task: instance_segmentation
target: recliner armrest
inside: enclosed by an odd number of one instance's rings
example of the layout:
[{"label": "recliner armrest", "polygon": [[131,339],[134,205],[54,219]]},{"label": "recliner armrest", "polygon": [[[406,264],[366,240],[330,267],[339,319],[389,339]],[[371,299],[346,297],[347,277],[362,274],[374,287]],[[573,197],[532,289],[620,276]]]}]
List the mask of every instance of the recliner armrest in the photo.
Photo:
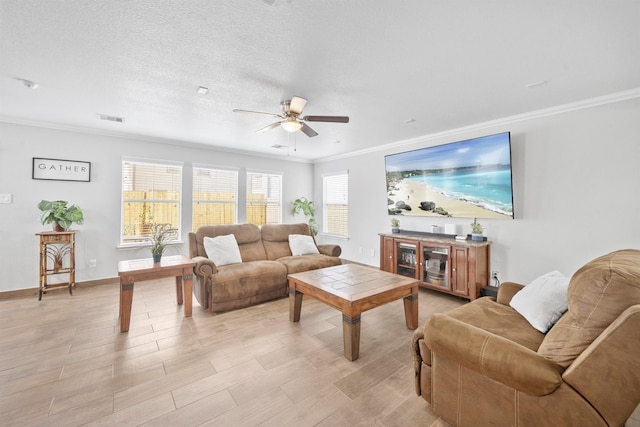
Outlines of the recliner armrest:
[{"label": "recliner armrest", "polygon": [[317,245],[318,251],[322,254],[330,256],[339,257],[341,254],[341,248],[339,245],[333,244],[319,244],[321,245]]},{"label": "recliner armrest", "polygon": [[218,271],[216,266],[214,262],[210,259],[206,257],[201,256],[197,256],[191,259],[197,264],[194,267],[194,273],[201,276],[205,278],[214,274]]},{"label": "recliner armrest", "polygon": [[496,303],[497,302],[504,305],[508,305],[515,294],[525,286],[523,285],[512,282],[505,282],[500,285],[498,290],[498,294],[496,299]]},{"label": "recliner armrest", "polygon": [[429,320],[425,329],[425,340],[427,345],[433,353],[450,360],[508,386],[524,393],[535,396],[543,396],[551,393],[561,385],[562,381],[561,375],[563,368],[533,351],[521,345],[443,314],[434,314]]}]

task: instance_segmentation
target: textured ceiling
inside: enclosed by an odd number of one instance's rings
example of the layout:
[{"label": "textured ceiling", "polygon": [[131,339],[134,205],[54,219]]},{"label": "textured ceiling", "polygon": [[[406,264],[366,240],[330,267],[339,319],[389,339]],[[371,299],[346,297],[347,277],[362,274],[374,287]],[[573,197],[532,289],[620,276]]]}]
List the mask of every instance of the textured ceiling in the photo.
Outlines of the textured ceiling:
[{"label": "textured ceiling", "polygon": [[[168,140],[309,160],[320,159],[555,106],[640,88],[640,0],[580,1],[567,0],[499,1],[245,0],[241,1],[183,0],[0,0],[0,120]],[[350,115],[350,124],[310,123],[320,136],[309,138],[300,132],[290,134],[279,128],[266,133],[254,132],[274,121],[272,117],[231,112],[235,108],[280,113],[280,102],[294,95],[308,98],[305,115]],[[96,113],[126,117],[124,123],[100,121]],[[39,83],[37,90],[27,89],[17,79],[26,79]],[[199,85],[210,89],[206,96],[195,92]],[[526,85],[542,81],[547,83],[530,89]],[[281,149],[270,148],[275,144],[287,145]]]}]

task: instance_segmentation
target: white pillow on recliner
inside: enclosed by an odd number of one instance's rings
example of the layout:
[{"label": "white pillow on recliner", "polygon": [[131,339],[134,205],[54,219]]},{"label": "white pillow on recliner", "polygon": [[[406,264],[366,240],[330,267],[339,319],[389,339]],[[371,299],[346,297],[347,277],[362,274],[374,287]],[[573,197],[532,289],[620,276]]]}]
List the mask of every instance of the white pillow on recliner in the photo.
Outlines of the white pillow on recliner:
[{"label": "white pillow on recliner", "polygon": [[305,255],[310,254],[318,254],[319,252],[311,235],[290,234],[289,237],[289,245],[293,256]]},{"label": "white pillow on recliner", "polygon": [[566,277],[557,271],[552,271],[537,278],[517,292],[510,301],[510,306],[520,314],[536,329],[545,334],[557,321],[568,308],[567,303],[567,292],[570,278]]},{"label": "white pillow on recliner", "polygon": [[233,234],[229,234],[215,237],[214,238],[208,237],[204,237],[203,242],[207,257],[213,261],[218,266],[233,264],[242,263],[242,260],[236,238]]}]

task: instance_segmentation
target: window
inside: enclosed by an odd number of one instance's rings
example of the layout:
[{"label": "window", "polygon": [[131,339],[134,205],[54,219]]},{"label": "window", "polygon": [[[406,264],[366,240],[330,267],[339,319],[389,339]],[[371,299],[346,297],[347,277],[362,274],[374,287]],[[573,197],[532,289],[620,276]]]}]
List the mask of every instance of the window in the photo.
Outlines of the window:
[{"label": "window", "polygon": [[175,235],[180,236],[181,193],[182,171],[182,164],[167,162],[158,162],[131,160],[122,160],[122,206],[121,237],[120,241],[121,245],[133,244],[147,241],[153,224],[161,225],[163,228],[175,230]]},{"label": "window", "polygon": [[323,233],[344,237],[348,237],[348,172],[341,172],[339,173],[323,175]]},{"label": "window", "polygon": [[207,225],[220,225],[233,224],[237,223],[237,188],[238,174],[237,170],[221,169],[193,166],[193,209],[192,228],[195,232],[200,226]]},{"label": "window", "polygon": [[254,172],[247,172],[247,193],[246,222],[258,225],[269,224],[277,224],[281,223],[281,202],[282,174],[277,174]]}]

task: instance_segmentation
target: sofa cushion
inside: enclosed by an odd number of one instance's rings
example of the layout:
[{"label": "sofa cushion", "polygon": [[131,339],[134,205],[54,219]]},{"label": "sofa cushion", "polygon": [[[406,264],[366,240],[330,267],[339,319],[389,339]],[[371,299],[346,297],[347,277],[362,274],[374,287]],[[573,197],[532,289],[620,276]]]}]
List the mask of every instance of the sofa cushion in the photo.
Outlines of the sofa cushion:
[{"label": "sofa cushion", "polygon": [[567,309],[567,291],[569,279],[556,270],[545,274],[537,278],[523,288],[514,295],[510,302],[510,306],[523,316],[532,326],[541,332],[546,333],[557,321]]},{"label": "sofa cushion", "polygon": [[296,256],[312,254],[318,254],[319,252],[314,241],[312,237],[313,236],[296,234],[292,234],[288,237],[290,249],[293,256]]},{"label": "sofa cushion", "polygon": [[214,237],[231,234],[235,236],[241,255],[242,260],[245,262],[260,260],[266,260],[266,253],[262,241],[260,228],[254,224],[236,224],[232,225],[223,225],[205,226],[199,227],[196,233],[197,256],[207,256],[204,247],[204,237]]},{"label": "sofa cushion", "polygon": [[215,280],[211,285],[211,292],[212,300],[216,302],[221,302],[246,298],[264,293],[269,293],[276,290],[280,290],[282,296],[286,296],[287,292],[286,282],[287,280],[287,272],[285,266],[278,262],[265,260],[224,266],[218,269]]},{"label": "sofa cushion", "polygon": [[445,314],[463,322],[515,342],[533,351],[537,351],[544,338],[543,334],[531,326],[528,321],[510,306],[498,303],[489,297],[483,297],[448,312]]},{"label": "sofa cushion", "polygon": [[287,270],[287,274],[292,274],[317,269],[335,266],[341,264],[340,258],[332,257],[321,254],[309,254],[311,255],[295,256],[291,256],[280,258],[277,261],[285,266]]},{"label": "sofa cushion", "polygon": [[308,224],[300,223],[298,224],[266,224],[261,227],[262,239],[266,254],[266,259],[271,260],[275,260],[292,255],[289,243],[289,235],[292,234],[307,235],[311,236]]},{"label": "sofa cushion", "polygon": [[640,265],[638,261],[640,250],[627,249],[613,252],[593,260],[581,268],[572,276],[568,290],[568,310],[547,334],[538,351],[542,355],[566,368],[608,326],[625,310],[632,305],[640,304]]},{"label": "sofa cushion", "polygon": [[219,267],[224,265],[241,263],[242,259],[235,236],[232,234],[213,237],[204,237],[204,245],[207,256],[210,259]]}]

